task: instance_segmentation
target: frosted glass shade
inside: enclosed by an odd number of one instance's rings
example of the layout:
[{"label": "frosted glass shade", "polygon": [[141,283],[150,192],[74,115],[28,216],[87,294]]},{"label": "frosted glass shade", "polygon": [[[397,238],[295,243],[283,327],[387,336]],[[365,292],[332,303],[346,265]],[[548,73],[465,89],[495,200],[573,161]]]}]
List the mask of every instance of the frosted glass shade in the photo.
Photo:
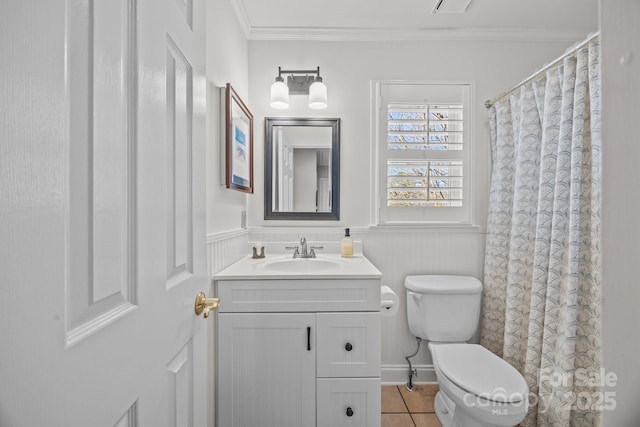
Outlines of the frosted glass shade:
[{"label": "frosted glass shade", "polygon": [[327,87],[320,81],[315,81],[309,88],[309,107],[313,109],[323,109],[327,107]]},{"label": "frosted glass shade", "polygon": [[271,107],[277,109],[287,109],[289,106],[289,90],[286,84],[282,81],[277,81],[272,84],[271,89]]}]

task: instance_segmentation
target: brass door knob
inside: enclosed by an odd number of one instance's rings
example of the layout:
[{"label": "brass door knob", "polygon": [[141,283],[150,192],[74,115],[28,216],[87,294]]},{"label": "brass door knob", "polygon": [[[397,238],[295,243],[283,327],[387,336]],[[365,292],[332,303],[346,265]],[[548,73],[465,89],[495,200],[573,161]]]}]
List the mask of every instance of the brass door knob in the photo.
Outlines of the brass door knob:
[{"label": "brass door knob", "polygon": [[194,310],[197,315],[203,314],[203,318],[207,318],[210,310],[216,310],[220,303],[220,298],[207,298],[204,292],[200,291],[197,295],[195,301]]}]

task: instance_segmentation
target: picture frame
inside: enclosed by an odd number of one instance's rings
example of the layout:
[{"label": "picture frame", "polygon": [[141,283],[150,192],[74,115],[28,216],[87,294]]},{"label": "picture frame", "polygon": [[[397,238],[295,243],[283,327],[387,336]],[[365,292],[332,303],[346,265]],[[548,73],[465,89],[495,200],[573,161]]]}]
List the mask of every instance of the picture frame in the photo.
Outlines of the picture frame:
[{"label": "picture frame", "polygon": [[225,176],[226,188],[232,189],[243,192],[253,194],[254,188],[253,148],[254,144],[253,131],[253,115],[234,89],[231,84],[227,82],[225,93],[225,121],[226,171]]}]

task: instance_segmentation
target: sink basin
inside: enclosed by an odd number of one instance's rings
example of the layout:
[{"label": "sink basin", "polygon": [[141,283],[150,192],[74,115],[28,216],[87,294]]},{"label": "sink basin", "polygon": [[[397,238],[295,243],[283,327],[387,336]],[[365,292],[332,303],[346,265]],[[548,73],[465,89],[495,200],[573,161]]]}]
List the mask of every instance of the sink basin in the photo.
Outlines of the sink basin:
[{"label": "sink basin", "polygon": [[341,264],[339,261],[319,258],[287,258],[264,262],[263,267],[268,270],[287,273],[313,273],[317,272],[319,273],[340,268]]}]

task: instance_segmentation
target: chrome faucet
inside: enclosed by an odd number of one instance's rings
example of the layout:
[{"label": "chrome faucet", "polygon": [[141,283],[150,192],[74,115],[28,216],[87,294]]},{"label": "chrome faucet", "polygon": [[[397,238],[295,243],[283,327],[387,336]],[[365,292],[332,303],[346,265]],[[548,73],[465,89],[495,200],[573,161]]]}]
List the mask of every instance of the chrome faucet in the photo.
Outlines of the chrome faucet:
[{"label": "chrome faucet", "polygon": [[323,246],[308,246],[306,238],[302,237],[300,240],[300,246],[295,246],[291,247],[287,246],[286,249],[294,249],[293,258],[316,258],[315,249],[323,249]]}]

